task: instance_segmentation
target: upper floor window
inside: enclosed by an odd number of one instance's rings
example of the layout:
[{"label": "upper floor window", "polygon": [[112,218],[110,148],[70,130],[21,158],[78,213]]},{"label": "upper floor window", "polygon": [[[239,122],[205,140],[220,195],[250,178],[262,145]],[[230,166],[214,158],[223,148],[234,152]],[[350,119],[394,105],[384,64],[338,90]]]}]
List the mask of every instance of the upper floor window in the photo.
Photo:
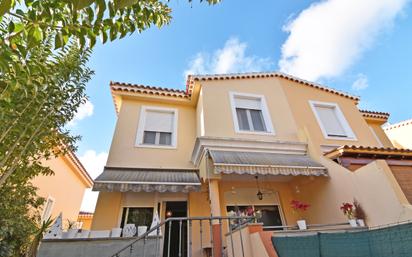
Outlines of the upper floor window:
[{"label": "upper floor window", "polygon": [[352,140],[356,139],[354,134],[339,107],[336,103],[330,103],[310,101],[310,104],[313,111],[324,136],[329,139],[348,139]]},{"label": "upper floor window", "polygon": [[248,94],[234,93],[230,93],[234,124],[236,132],[269,133],[273,133],[273,129],[264,96]]},{"label": "upper floor window", "polygon": [[173,109],[154,107],[149,107],[143,106],[141,112],[138,131],[137,136],[137,145],[142,146],[170,147],[176,147],[177,133],[177,110]]}]

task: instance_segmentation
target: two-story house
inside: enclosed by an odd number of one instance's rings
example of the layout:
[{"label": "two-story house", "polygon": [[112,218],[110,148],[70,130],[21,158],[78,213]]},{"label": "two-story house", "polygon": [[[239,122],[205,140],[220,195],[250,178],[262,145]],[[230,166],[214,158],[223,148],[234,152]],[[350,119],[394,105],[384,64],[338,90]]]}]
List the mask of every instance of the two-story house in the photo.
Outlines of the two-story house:
[{"label": "two-story house", "polygon": [[[103,173],[95,180],[94,189],[100,192],[91,229],[99,230],[120,227],[127,223],[150,226],[154,214],[159,213],[161,221],[170,216],[227,216],[233,211],[245,211],[250,208],[261,213],[264,226],[295,225],[298,218],[289,204],[294,199],[306,202],[311,205],[305,217],[309,223],[333,223],[347,221],[339,207],[344,202],[358,200],[366,211],[368,225],[379,225],[412,218],[412,187],[398,178],[412,175],[412,151],[393,148],[381,127],[388,119],[388,113],[364,111],[358,109],[359,97],[277,72],[188,76],[186,91],[157,87],[111,82],[110,87],[118,117],[107,163]],[[201,239],[192,241],[195,246]]]}]

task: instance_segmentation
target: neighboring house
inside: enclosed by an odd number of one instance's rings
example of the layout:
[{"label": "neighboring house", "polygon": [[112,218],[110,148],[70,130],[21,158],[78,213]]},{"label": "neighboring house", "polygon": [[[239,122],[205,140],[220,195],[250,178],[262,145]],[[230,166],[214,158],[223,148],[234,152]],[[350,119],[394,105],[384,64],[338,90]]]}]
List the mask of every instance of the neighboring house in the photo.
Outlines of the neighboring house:
[{"label": "neighboring house", "polygon": [[[103,173],[95,180],[94,190],[100,192],[93,218],[92,230],[104,230],[120,227],[127,223],[150,226],[154,214],[159,213],[161,221],[170,216],[227,216],[233,211],[251,209],[262,212],[264,226],[294,225],[300,217],[291,209],[290,202],[295,199],[308,202],[311,206],[305,215],[308,222],[314,224],[329,224],[347,221],[339,208],[343,202],[351,202],[355,198],[361,203],[368,217],[367,222],[372,226],[412,219],[412,189],[402,178],[412,176],[412,151],[395,149],[380,126],[388,121],[389,113],[358,110],[359,98],[355,96],[277,72],[188,76],[186,91],[123,83],[111,82],[110,87],[117,115],[117,122],[106,166]],[[199,245],[199,238],[193,240],[193,248]],[[213,231],[219,224],[213,224]],[[197,232],[200,227],[192,227]]]},{"label": "neighboring house", "polygon": [[38,187],[37,194],[46,199],[42,212],[42,219],[45,220],[50,217],[55,218],[61,213],[63,214],[63,220],[77,221],[77,219],[85,190],[92,187],[93,181],[79,160],[74,153],[70,152],[68,154],[44,162],[44,165],[49,167],[54,171],[54,175],[48,176],[38,176],[34,178],[32,182],[34,186]]},{"label": "neighboring house", "polygon": [[89,212],[80,211],[78,215],[77,221],[79,224],[79,228],[89,230],[91,229],[91,226],[93,218],[93,213]]},{"label": "neighboring house", "polygon": [[407,120],[394,124],[384,127],[384,130],[389,138],[392,142],[394,146],[401,148],[412,149],[412,119],[408,120]]}]

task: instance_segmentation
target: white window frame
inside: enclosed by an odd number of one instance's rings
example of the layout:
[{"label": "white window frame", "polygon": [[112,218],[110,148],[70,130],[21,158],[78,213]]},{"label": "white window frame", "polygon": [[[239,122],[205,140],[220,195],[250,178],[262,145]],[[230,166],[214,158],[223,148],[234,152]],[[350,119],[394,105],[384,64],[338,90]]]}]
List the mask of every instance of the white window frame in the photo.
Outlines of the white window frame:
[{"label": "white window frame", "polygon": [[[247,93],[229,92],[231,106],[232,112],[232,117],[233,123],[235,130],[236,133],[243,134],[250,134],[271,135],[275,135],[275,131],[273,127],[270,115],[268,109],[266,101],[264,95],[251,94]],[[239,126],[239,122],[237,117],[236,108],[236,103],[235,98],[237,97],[241,97],[252,98],[260,100],[263,119],[265,125],[266,131],[252,131],[240,130]]]},{"label": "white window frame", "polygon": [[[51,215],[53,211],[53,207],[54,207],[56,201],[54,197],[48,196],[46,201],[45,202],[41,217],[41,220],[44,221],[48,219],[48,218],[52,216]],[[46,217],[47,205],[47,204],[50,200],[52,202],[51,206],[49,210],[50,213],[47,214],[48,217]]]},{"label": "white window frame", "polygon": [[[155,148],[174,149],[177,147],[178,115],[178,109],[174,108],[168,108],[152,106],[142,106],[141,108],[140,115],[137,132],[135,144],[136,147],[151,148]],[[147,111],[157,111],[164,112],[173,113],[173,129],[171,139],[171,145],[164,145],[148,144],[144,144],[143,141],[144,131]]]},{"label": "white window frame", "polygon": [[[326,139],[339,140],[356,141],[357,139],[349,124],[343,114],[338,104],[336,103],[325,102],[315,101],[310,100],[309,103],[317,121],[320,128],[323,134]],[[337,118],[344,130],[346,135],[346,137],[331,136],[328,135],[326,130],[318,113],[316,107],[324,107],[333,108],[335,112]]]}]

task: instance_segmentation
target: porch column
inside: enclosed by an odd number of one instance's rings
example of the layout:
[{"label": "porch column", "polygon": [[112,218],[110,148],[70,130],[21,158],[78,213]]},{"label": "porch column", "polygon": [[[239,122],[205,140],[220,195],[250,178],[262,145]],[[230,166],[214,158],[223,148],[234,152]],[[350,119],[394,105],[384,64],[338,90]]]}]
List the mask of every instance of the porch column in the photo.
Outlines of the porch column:
[{"label": "porch column", "polygon": [[[220,205],[219,188],[219,183],[217,179],[211,179],[210,178],[209,183],[210,205],[212,218],[213,217],[218,217],[222,216],[221,213]],[[214,256],[217,257],[222,257],[222,243],[221,230],[220,225],[218,220],[217,219],[212,221],[213,244],[213,248]]]}]

